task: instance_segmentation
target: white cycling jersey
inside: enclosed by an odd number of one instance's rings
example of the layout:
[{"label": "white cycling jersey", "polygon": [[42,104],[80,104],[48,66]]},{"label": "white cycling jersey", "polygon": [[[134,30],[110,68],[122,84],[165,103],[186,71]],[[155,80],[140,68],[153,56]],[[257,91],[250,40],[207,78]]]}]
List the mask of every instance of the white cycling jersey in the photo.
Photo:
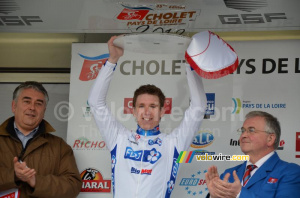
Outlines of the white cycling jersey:
[{"label": "white cycling jersey", "polygon": [[191,100],[189,108],[185,112],[184,117],[180,125],[169,134],[161,133],[158,126],[151,130],[146,131],[138,126],[137,131],[133,132],[127,129],[119,122],[115,118],[109,110],[106,104],[106,97],[110,82],[116,65],[108,62],[101,69],[95,82],[91,90],[88,102],[92,110],[97,125],[111,153],[112,173],[112,179],[114,198],[157,198],[170,197],[172,191],[174,187],[179,166],[176,162],[180,152],[189,148],[195,134],[199,129],[204,116],[206,105],[206,97],[203,86],[201,77],[193,71],[191,71],[190,66],[186,65],[187,78],[191,96]]}]

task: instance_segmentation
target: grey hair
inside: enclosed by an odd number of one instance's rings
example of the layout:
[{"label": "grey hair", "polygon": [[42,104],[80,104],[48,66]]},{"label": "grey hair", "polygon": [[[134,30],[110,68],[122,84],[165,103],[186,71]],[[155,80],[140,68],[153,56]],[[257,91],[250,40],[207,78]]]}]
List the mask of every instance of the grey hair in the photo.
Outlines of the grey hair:
[{"label": "grey hair", "polygon": [[281,129],[280,124],[277,118],[270,114],[266,112],[260,111],[251,111],[244,117],[247,119],[255,117],[260,117],[264,118],[266,124],[265,129],[266,132],[269,133],[274,133],[276,137],[276,139],[273,146],[275,150],[276,149],[278,148],[281,134]]},{"label": "grey hair", "polygon": [[49,97],[47,92],[45,88],[44,88],[42,84],[35,81],[27,81],[21,84],[14,90],[13,95],[13,100],[17,100],[20,94],[24,89],[28,89],[30,88],[42,93],[45,97],[46,102],[46,106],[49,100]]}]

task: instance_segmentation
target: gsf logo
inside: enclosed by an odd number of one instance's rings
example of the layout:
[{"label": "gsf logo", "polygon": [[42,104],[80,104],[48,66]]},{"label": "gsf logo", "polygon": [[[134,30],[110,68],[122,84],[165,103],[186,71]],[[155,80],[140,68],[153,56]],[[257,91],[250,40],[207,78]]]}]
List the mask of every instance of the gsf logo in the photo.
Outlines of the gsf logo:
[{"label": "gsf logo", "polygon": [[272,22],[273,20],[286,19],[287,19],[285,13],[266,13],[264,14],[244,14],[238,15],[240,14],[222,15],[218,15],[220,20],[222,24],[254,24],[261,23]]}]

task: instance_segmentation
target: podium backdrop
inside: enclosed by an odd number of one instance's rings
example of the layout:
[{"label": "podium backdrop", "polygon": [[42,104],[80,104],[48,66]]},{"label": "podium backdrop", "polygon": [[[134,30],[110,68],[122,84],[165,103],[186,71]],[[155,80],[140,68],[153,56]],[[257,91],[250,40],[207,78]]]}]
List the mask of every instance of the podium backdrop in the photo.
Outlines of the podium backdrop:
[{"label": "podium backdrop", "polygon": [[[236,130],[242,126],[245,114],[254,110],[260,110],[268,112],[277,117],[281,123],[282,131],[280,147],[277,151],[280,157],[284,160],[300,164],[300,127],[299,120],[300,104],[300,85],[299,40],[251,41],[230,42],[239,57],[239,68],[232,74],[217,80],[203,80],[208,101],[206,117],[189,150],[189,151],[202,150],[220,155],[239,155],[243,154],[240,150]],[[84,182],[79,197],[86,198],[100,197],[107,198],[112,197],[110,153],[105,147],[105,143],[94,122],[87,100],[90,89],[102,65],[108,57],[108,51],[107,44],[72,44],[71,78],[69,99],[70,105],[67,140],[74,150],[78,167]],[[136,123],[130,112],[134,90],[143,84],[154,84],[161,88],[168,99],[166,105],[168,111],[161,122],[161,131],[168,133],[179,124],[189,103],[189,94],[186,79],[184,61],[184,51],[180,54],[144,54],[125,52],[124,56],[119,61],[108,94],[107,103],[113,113],[121,123],[130,129],[136,130]],[[205,197],[208,191],[206,187],[204,174],[209,166],[213,164],[217,166],[220,173],[229,167],[242,163],[230,161],[220,161],[198,162],[195,157],[191,163],[185,163],[186,157],[180,165],[180,169],[172,196],[173,198]]]}]

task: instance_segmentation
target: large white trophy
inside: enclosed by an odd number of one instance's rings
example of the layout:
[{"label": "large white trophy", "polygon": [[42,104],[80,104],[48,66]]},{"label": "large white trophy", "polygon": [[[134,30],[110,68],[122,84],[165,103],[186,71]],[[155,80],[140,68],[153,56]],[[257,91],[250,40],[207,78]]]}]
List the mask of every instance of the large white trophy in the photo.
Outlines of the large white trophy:
[{"label": "large white trophy", "polygon": [[185,52],[185,59],[198,74],[204,78],[209,79],[217,79],[232,73],[238,68],[238,57],[233,48],[221,38],[212,32],[208,31],[203,31],[192,36],[192,38],[173,34],[131,34],[119,36],[114,42],[114,44],[126,50],[141,53],[160,54],[181,53]]}]

